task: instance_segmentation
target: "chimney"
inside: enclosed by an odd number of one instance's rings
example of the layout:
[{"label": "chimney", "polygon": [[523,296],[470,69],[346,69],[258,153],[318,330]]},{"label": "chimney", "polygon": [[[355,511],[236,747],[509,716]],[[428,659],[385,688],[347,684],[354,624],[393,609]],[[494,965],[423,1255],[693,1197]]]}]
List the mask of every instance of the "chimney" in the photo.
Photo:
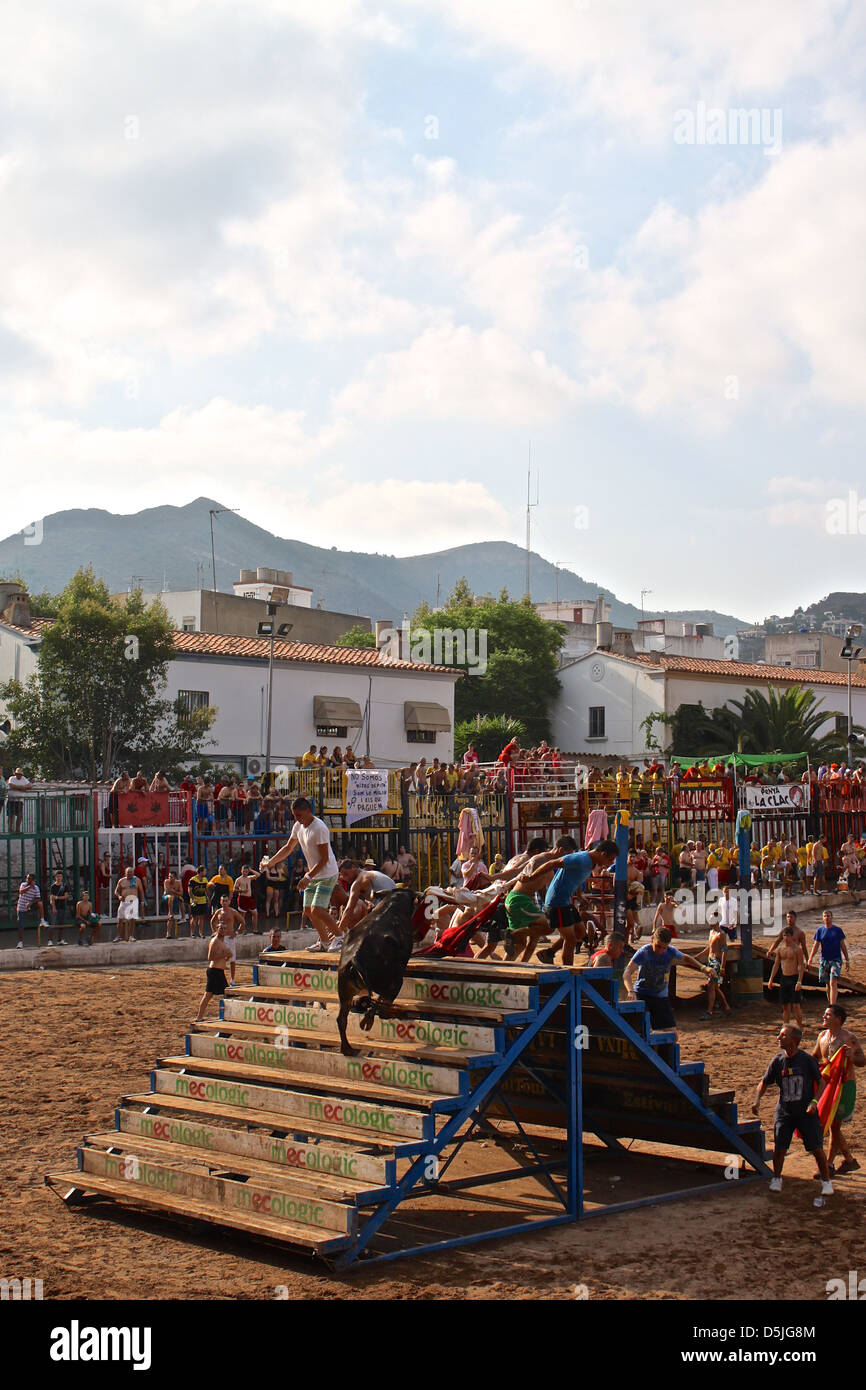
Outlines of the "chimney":
[{"label": "chimney", "polygon": [[0,618],[11,625],[23,628],[29,628],[31,624],[29,601],[29,596],[23,585],[16,581],[2,581],[0,585]]},{"label": "chimney", "polygon": [[598,650],[610,650],[612,645],[613,637],[613,632],[612,625],[608,622],[600,621],[596,623],[596,645]]}]

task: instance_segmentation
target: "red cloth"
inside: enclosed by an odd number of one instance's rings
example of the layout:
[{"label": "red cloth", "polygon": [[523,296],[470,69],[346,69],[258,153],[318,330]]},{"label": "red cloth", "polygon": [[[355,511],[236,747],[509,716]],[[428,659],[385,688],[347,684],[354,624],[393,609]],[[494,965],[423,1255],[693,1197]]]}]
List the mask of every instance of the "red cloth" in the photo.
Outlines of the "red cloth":
[{"label": "red cloth", "polygon": [[487,924],[492,918],[503,895],[499,895],[465,923],[446,929],[435,943],[417,952],[417,956],[445,956],[464,955],[473,934]]}]

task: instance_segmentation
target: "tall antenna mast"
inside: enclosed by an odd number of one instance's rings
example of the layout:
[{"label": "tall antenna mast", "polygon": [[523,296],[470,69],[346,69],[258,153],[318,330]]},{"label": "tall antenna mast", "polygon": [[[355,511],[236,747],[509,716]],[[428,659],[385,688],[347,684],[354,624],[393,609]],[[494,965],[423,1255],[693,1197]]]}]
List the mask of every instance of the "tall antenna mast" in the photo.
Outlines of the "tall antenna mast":
[{"label": "tall antenna mast", "polygon": [[527,481],[526,528],[526,558],[525,593],[527,597],[531,598],[530,573],[531,535],[531,508],[538,505],[539,499],[539,489],[538,476],[536,480],[536,498],[534,502],[530,501],[531,491],[531,440],[529,446]]}]

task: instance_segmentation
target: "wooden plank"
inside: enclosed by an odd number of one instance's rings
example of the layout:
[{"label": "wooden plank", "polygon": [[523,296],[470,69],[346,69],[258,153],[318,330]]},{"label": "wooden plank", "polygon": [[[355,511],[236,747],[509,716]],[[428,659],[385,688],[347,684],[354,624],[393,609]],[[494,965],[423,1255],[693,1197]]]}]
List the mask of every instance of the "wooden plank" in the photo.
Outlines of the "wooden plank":
[{"label": "wooden plank", "polygon": [[333,1145],[345,1146],[348,1150],[386,1155],[401,1151],[401,1145],[406,1145],[414,1152],[418,1143],[407,1138],[380,1139],[359,1130],[308,1118],[301,1120],[285,1114],[266,1110],[252,1110],[162,1093],[140,1093],[123,1096],[123,1105],[140,1104],[150,1112],[188,1115],[208,1123],[218,1120],[233,1121],[250,1128],[265,1129],[289,1136],[296,1134],[313,1134],[326,1139]]},{"label": "wooden plank", "polygon": [[[242,1109],[262,1109],[285,1116],[286,1127],[295,1120],[301,1130],[304,1121],[322,1122],[389,1138],[424,1139],[429,1131],[428,1117],[421,1112],[363,1102],[353,1098],[327,1097],[249,1083],[246,1078],[238,1076],[236,1069],[213,1063],[209,1075],[195,1071],[182,1073],[166,1068],[158,1068],[153,1075],[155,1093],[208,1102],[215,1101]],[[176,1064],[190,1067],[190,1058],[174,1058]]]},{"label": "wooden plank", "polygon": [[[405,1043],[387,1043],[379,1040],[374,1044],[359,1038],[353,1043],[365,1055],[374,1052],[379,1055],[429,1063],[433,1065],[458,1068],[477,1067],[497,1061],[500,1053],[482,1054],[454,1049],[440,1049]],[[304,1032],[275,1028],[265,1024],[253,1024],[222,1019],[190,1023],[190,1032],[220,1033],[266,1037],[270,1038],[278,1034],[292,1044],[303,1044],[308,1051],[328,1051],[339,1047],[339,1039],[319,1036],[312,1038]]]},{"label": "wooden plank", "polygon": [[[472,1050],[485,1055],[497,1051],[497,1037],[495,1029],[445,1021],[399,1018],[376,1018],[371,1029],[366,1031],[361,1029],[359,1016],[353,1013],[349,1018],[347,1033],[351,1041],[376,1042],[404,1042],[439,1048],[453,1047],[461,1051]],[[339,1038],[336,1009],[308,1008],[272,1000],[277,989],[256,989],[226,995],[221,1014],[226,1020],[273,1025],[331,1039]]]},{"label": "wooden plank", "polygon": [[[459,1005],[472,1008],[476,1017],[478,1008],[500,1011],[507,1009],[526,1010],[535,1007],[537,991],[529,984],[515,984],[502,980],[480,980],[475,978],[441,979],[414,974],[406,979],[397,997],[398,1002],[415,1002]],[[307,970],[297,966],[259,965],[257,985],[275,986],[292,991],[293,998],[337,1000],[337,971],[319,969]]]},{"label": "wooden plank", "polygon": [[357,1221],[354,1207],[271,1188],[258,1181],[240,1182],[214,1177],[132,1155],[116,1155],[85,1147],[78,1151],[82,1172],[129,1184],[137,1189],[159,1192],[167,1196],[189,1197],[199,1201],[207,1201],[227,1211],[259,1214],[293,1225],[351,1234]]},{"label": "wooden plank", "polygon": [[212,1037],[196,1034],[189,1038],[190,1052],[187,1056],[165,1058],[163,1062],[189,1066],[191,1058],[195,1064],[206,1062],[204,1070],[212,1071],[217,1067],[230,1067],[232,1071],[219,1074],[243,1076],[256,1081],[285,1083],[303,1088],[313,1089],[329,1097],[331,1092],[388,1103],[394,1100],[426,1107],[438,1102],[457,1103],[457,1095],[431,1091],[411,1091],[404,1087],[336,1076],[322,1077],[294,1067],[293,1061],[294,1049],[279,1048],[251,1040]]},{"label": "wooden plank", "polygon": [[202,1151],[209,1156],[229,1154],[243,1159],[260,1161],[299,1170],[308,1175],[379,1186],[389,1182],[394,1163],[385,1158],[320,1143],[311,1144],[260,1133],[222,1127],[206,1122],[190,1122],[169,1116],[165,1118],[127,1109],[120,1109],[117,1116],[120,1134],[138,1136]]},{"label": "wooden plank", "polygon": [[85,1135],[83,1147],[96,1150],[110,1150],[146,1158],[206,1175],[233,1179],[239,1176],[257,1179],[279,1190],[333,1202],[355,1204],[357,1197],[372,1193],[382,1197],[388,1190],[382,1186],[322,1175],[318,1176],[263,1160],[238,1154],[210,1153],[198,1148],[138,1134],[127,1134],[121,1130]]},{"label": "wooden plank", "polygon": [[[223,1022],[211,1024],[205,1031],[212,1034],[216,1032],[253,1042],[260,1040],[267,1055],[279,1052],[285,1059],[285,1066],[296,1072],[303,1072],[320,1077],[367,1081],[382,1086],[394,1086],[423,1094],[429,1093],[459,1095],[465,1091],[465,1072],[456,1068],[431,1065],[414,1058],[408,1061],[398,1056],[378,1057],[366,1053],[355,1057],[346,1057],[334,1049],[327,1050],[306,1046],[289,1046],[290,1041],[302,1039],[308,1041],[307,1035],[294,1033],[282,1040],[282,1030],[238,1023]],[[190,1055],[212,1055],[196,1052],[191,1040],[195,1035],[190,1035]]]},{"label": "wooden plank", "polygon": [[165,1215],[221,1226],[278,1241],[318,1253],[325,1254],[344,1249],[349,1242],[348,1237],[306,1226],[293,1226],[289,1223],[266,1218],[262,1215],[216,1208],[209,1202],[159,1193],[125,1181],[113,1180],[79,1172],[62,1172],[47,1175],[48,1184],[66,1189],[73,1188],[115,1199],[121,1204],[139,1207]]},{"label": "wooden plank", "polygon": [[[407,974],[415,974],[477,979],[497,979],[509,984],[522,983],[551,982],[550,975],[562,973],[563,967],[549,967],[541,964],[531,965],[491,961],[477,962],[468,958],[432,958],[415,956],[407,963]],[[259,958],[260,966],[282,964],[317,970],[337,969],[339,961],[338,955],[288,951],[264,952]]]}]

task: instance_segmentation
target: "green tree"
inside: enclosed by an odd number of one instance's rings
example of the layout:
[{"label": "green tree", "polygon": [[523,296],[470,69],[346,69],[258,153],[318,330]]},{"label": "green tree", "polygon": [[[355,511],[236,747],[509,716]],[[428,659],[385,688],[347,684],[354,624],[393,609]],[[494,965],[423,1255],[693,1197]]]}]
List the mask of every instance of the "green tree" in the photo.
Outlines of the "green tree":
[{"label": "green tree", "polygon": [[[527,598],[512,602],[505,597],[475,599],[466,578],[459,579],[442,610],[433,613],[420,607],[413,618],[413,629],[424,628],[432,634],[462,633],[466,650],[463,661],[453,647],[449,656],[447,637],[441,642],[445,664],[463,667],[465,673],[455,687],[455,724],[479,715],[502,715],[521,720],[529,742],[550,737],[549,711],[561,688],[557,675],[558,655],[565,629],[562,624],[548,622],[539,617]],[[486,665],[478,659],[482,649],[482,633],[486,642]],[[472,630],[476,634],[474,645],[468,634]]]},{"label": "green tree", "polygon": [[146,770],[174,771],[180,762],[197,757],[217,711],[182,712],[160,696],[174,649],[171,624],[160,601],[146,605],[138,589],[122,599],[112,597],[106,584],[89,569],[79,571],[57,598],[57,617],[43,629],[36,673],[24,684],[13,680],[0,687],[0,694],[14,722],[7,755],[26,763],[45,776],[107,780],[125,763],[134,763]]},{"label": "green tree", "polygon": [[[734,751],[746,754],[789,754],[805,752],[815,756],[826,756],[835,749],[844,752],[847,730],[841,734],[833,730],[819,737],[817,732],[827,721],[838,717],[836,712],[825,708],[823,702],[807,687],[796,685],[783,690],[770,687],[765,692],[755,688],[747,689],[744,698],[708,712],[702,704],[680,706],[674,715],[672,749],[676,755],[693,756],[705,753]],[[857,725],[853,731],[859,735],[864,731]]]},{"label": "green tree", "polygon": [[342,647],[363,648],[376,649],[376,639],[375,634],[359,625],[355,625],[338,638],[335,645]]}]

